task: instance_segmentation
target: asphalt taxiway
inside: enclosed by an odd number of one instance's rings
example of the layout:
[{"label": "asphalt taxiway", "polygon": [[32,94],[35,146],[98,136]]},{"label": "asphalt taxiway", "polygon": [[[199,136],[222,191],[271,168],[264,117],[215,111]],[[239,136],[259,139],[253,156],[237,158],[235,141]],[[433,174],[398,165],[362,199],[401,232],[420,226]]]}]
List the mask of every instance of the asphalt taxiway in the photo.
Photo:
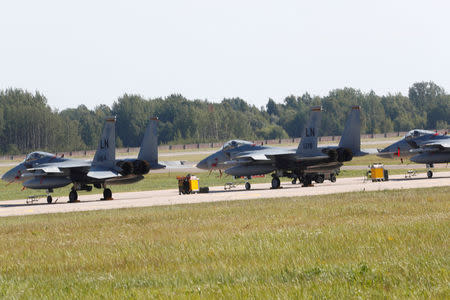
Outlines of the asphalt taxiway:
[{"label": "asphalt taxiway", "polygon": [[47,204],[44,198],[33,204],[26,204],[25,200],[0,201],[0,217],[39,214],[59,213],[109,209],[171,205],[207,202],[230,201],[253,199],[288,197],[297,197],[361,191],[371,191],[436,187],[450,185],[450,172],[436,172],[433,178],[428,179],[424,173],[415,176],[411,178],[405,178],[405,175],[393,175],[388,182],[378,182],[364,181],[362,177],[352,178],[339,178],[334,184],[328,181],[309,187],[302,187],[298,184],[294,185],[289,182],[282,182],[282,188],[274,190],[269,189],[269,184],[252,184],[252,190],[246,191],[242,184],[233,189],[225,191],[223,186],[210,187],[210,193],[204,194],[179,195],[177,189],[119,193],[113,194],[114,200],[100,201],[101,195],[97,194],[80,196],[80,203],[67,203],[68,197],[60,197],[55,204]]}]

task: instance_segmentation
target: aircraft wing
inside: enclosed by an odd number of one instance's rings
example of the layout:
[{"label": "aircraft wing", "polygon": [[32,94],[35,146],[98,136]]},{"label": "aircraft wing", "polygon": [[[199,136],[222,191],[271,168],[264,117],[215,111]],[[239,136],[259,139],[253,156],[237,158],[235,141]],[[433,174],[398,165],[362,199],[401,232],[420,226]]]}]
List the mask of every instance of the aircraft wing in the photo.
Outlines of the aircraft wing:
[{"label": "aircraft wing", "polygon": [[61,174],[63,173],[59,167],[55,166],[42,166],[44,167],[32,168],[26,170],[33,173],[37,173],[56,174]]},{"label": "aircraft wing", "polygon": [[262,161],[271,160],[264,154],[248,154],[246,155],[240,155],[235,157],[235,160],[249,160],[258,161]]},{"label": "aircraft wing", "polygon": [[91,167],[91,163],[86,161],[80,160],[71,160],[73,159],[59,162],[51,162],[44,164],[39,165],[38,167],[32,168],[26,170],[32,173],[51,174],[63,174],[65,169],[77,169],[81,168],[82,169]]},{"label": "aircraft wing", "polygon": [[271,149],[262,149],[260,150],[243,152],[233,158],[234,160],[243,161],[266,161],[271,160],[274,156],[283,155],[290,155],[295,154],[295,148],[294,150],[281,148],[277,149],[278,148],[275,148]]},{"label": "aircraft wing", "polygon": [[328,159],[328,155],[319,152],[308,154],[297,154],[295,149],[290,149],[278,148],[280,149],[274,148],[276,149],[265,149],[254,151],[244,152],[233,158],[232,163],[248,163],[254,161],[266,162],[278,160],[279,161],[289,161],[294,162],[319,160]]},{"label": "aircraft wing", "polygon": [[108,179],[123,176],[120,174],[116,171],[108,168],[104,168],[99,166],[95,166],[97,167],[92,167],[87,174],[87,176],[96,179]]}]

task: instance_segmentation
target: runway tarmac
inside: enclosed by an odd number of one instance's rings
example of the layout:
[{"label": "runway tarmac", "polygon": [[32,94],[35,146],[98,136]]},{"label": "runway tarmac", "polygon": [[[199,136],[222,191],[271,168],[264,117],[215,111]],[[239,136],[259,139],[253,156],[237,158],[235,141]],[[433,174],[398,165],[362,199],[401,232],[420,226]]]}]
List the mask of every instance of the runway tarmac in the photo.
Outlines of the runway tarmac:
[{"label": "runway tarmac", "polygon": [[68,197],[60,197],[56,204],[47,204],[43,198],[37,203],[27,205],[24,200],[0,201],[0,217],[38,214],[57,213],[83,211],[109,209],[183,204],[206,202],[229,201],[252,199],[308,196],[360,191],[370,191],[400,189],[422,188],[444,186],[450,186],[450,172],[437,172],[432,179],[428,179],[425,174],[419,174],[414,177],[406,179],[404,175],[391,176],[390,181],[384,182],[363,181],[362,177],[338,179],[336,183],[327,182],[310,187],[302,187],[298,185],[293,185],[289,182],[283,182],[281,189],[273,190],[269,189],[269,184],[252,184],[251,191],[246,191],[242,185],[225,192],[223,186],[212,187],[209,194],[178,195],[178,189],[121,193],[112,194],[115,200],[105,201],[99,201],[101,195],[97,194],[80,196],[81,203],[67,203]]}]

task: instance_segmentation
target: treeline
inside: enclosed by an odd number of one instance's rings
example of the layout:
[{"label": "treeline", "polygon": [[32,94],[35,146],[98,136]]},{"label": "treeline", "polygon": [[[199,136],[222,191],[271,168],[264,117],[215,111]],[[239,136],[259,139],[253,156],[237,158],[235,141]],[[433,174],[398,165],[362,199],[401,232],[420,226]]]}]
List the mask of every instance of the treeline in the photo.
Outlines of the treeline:
[{"label": "treeline", "polygon": [[303,126],[308,119],[310,106],[322,105],[324,109],[322,125],[320,135],[340,135],[351,105],[358,105],[362,106],[362,133],[379,133],[397,131],[406,131],[414,128],[447,129],[450,121],[450,96],[440,87],[432,82],[420,82],[412,85],[407,96],[400,94],[380,96],[372,92],[366,93],[350,88],[332,90],[327,96],[322,97],[305,94],[301,96],[287,96],[281,104],[269,99],[266,106],[258,108],[239,98],[225,99],[218,104],[204,100],[189,100],[180,95],[172,95],[165,98],[147,99],[138,95],[124,95],[116,100],[111,107],[102,104],[91,110],[83,105],[61,111],[54,110],[48,105],[45,97],[38,92],[32,93],[18,89],[8,89],[0,92],[0,153],[5,154],[24,153],[38,149],[55,152],[96,148],[103,124],[105,116],[117,115],[117,147],[126,146],[134,147],[140,144],[148,118],[156,115],[160,118],[159,133],[159,143],[196,143],[222,141],[235,138],[244,139],[268,139],[294,137],[299,137]]}]

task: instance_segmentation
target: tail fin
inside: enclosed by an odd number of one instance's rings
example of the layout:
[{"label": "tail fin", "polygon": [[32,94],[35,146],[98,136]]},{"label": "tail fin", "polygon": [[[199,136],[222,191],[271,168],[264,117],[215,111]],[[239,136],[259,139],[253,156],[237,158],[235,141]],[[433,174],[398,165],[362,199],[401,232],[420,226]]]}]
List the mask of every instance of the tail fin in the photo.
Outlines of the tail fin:
[{"label": "tail fin", "polygon": [[364,154],[361,152],[360,131],[361,125],[360,110],[360,106],[352,106],[352,109],[346,121],[345,127],[338,147],[346,148],[350,149],[354,156],[360,156]]},{"label": "tail fin", "polygon": [[151,169],[160,169],[166,166],[158,164],[158,143],[157,134],[158,118],[154,117],[156,118],[151,118],[146,128],[139,152],[138,159],[146,161],[149,163]]},{"label": "tail fin", "polygon": [[100,141],[99,140],[99,145],[94,157],[92,164],[94,166],[98,166],[113,167],[115,163],[115,127],[116,117],[106,117],[105,123]]},{"label": "tail fin", "polygon": [[299,145],[296,152],[298,154],[313,154],[317,153],[317,149],[319,129],[321,121],[321,117],[322,107],[320,106],[316,106],[311,108],[310,120],[304,131]]}]

